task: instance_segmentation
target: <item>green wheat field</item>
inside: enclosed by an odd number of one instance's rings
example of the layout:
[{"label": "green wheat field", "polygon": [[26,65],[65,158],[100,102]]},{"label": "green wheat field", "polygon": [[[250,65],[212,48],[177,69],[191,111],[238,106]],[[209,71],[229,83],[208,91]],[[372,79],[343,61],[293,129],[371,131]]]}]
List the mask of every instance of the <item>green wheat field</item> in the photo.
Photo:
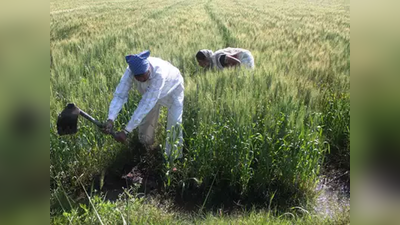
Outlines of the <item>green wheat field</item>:
[{"label": "green wheat field", "polygon": [[[50,0],[50,7],[50,201],[51,224],[289,224],[350,224],[350,208],[340,208],[328,217],[312,210],[318,195],[316,191],[317,183],[328,168],[338,170],[349,170],[350,140],[350,2],[335,0],[207,0],[162,0],[137,1],[131,0]],[[121,172],[118,163],[122,158],[135,160],[139,158],[137,131],[131,133],[129,145],[122,145],[102,133],[91,123],[80,118],[78,134],[58,137],[56,125],[57,117],[67,103],[72,102],[100,121],[105,121],[114,91],[126,67],[125,55],[138,53],[150,49],[152,57],[159,57],[170,62],[180,70],[185,82],[185,98],[183,119],[184,139],[184,160],[175,164],[153,164],[160,169],[161,188],[154,194],[145,193],[139,185],[126,187],[116,200],[109,200],[105,189],[98,190],[107,184],[107,177]],[[255,59],[256,70],[227,69],[222,72],[205,71],[197,65],[195,54],[201,49],[219,50],[226,47],[237,47],[250,50]],[[132,89],[128,102],[117,119],[116,128],[121,129],[128,122],[140,99],[139,93]],[[161,155],[165,138],[166,110],[162,110],[157,133],[157,148]],[[194,205],[194,210],[185,211],[173,200],[178,198],[185,203]],[[225,210],[232,201],[237,204],[236,210]],[[171,172],[171,166],[177,166],[178,172]]]}]

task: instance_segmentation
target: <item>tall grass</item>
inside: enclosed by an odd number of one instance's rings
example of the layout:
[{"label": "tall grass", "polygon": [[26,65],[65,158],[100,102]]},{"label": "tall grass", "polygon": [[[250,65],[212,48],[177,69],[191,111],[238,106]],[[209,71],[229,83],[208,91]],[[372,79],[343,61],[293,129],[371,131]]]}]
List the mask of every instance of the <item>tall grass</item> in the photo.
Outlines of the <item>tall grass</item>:
[{"label": "tall grass", "polygon": [[[232,214],[226,214],[224,210],[220,209],[200,215],[188,215],[172,212],[171,206],[168,201],[157,207],[153,206],[159,201],[157,199],[145,200],[131,195],[126,191],[117,202],[104,201],[100,196],[95,196],[92,200],[93,205],[89,207],[83,204],[72,210],[52,219],[50,224],[80,224],[84,225],[101,224],[186,224],[310,224],[349,224],[349,217],[338,214],[332,218],[325,218],[306,212],[304,216],[297,216],[295,211],[302,210],[293,208],[288,212],[284,214],[279,214],[273,210],[269,211],[252,209],[247,211],[239,211]],[[94,213],[96,210],[98,214]]]}]

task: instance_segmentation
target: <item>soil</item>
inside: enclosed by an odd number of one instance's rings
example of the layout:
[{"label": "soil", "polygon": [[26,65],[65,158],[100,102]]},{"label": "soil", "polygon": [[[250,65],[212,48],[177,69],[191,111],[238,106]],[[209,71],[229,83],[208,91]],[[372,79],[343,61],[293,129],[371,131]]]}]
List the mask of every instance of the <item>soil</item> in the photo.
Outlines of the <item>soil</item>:
[{"label": "soil", "polygon": [[[126,190],[133,187],[137,187],[137,193],[142,193],[143,196],[147,196],[151,198],[158,198],[159,202],[168,201],[172,201],[175,210],[186,212],[198,212],[200,209],[208,211],[223,210],[224,214],[241,211],[245,208],[249,209],[254,206],[254,202],[246,202],[238,200],[240,196],[230,193],[230,187],[221,188],[219,201],[212,203],[208,202],[203,209],[204,195],[208,191],[208,187],[196,186],[195,182],[188,184],[193,190],[187,190],[183,193],[178,189],[172,192],[166,192],[164,185],[164,177],[165,171],[162,150],[158,147],[151,149],[146,149],[142,146],[135,146],[136,151],[128,150],[119,157],[110,167],[105,173],[104,184],[101,190],[105,195],[105,199],[112,201],[117,200],[122,193]],[[334,211],[330,205],[333,201],[339,203],[333,207],[346,208],[350,203],[350,186],[349,171],[341,171],[325,169],[316,190],[321,193],[317,200],[316,212],[330,216]],[[94,188],[100,191],[100,176],[96,178]],[[264,208],[266,204],[262,204]]]}]

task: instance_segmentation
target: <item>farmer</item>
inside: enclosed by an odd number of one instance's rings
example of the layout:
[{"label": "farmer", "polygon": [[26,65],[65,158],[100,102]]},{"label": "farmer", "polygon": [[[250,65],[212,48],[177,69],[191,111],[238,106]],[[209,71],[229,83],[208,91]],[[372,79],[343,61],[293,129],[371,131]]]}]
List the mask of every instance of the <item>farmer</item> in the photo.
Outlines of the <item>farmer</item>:
[{"label": "farmer", "polygon": [[254,59],[250,51],[244,49],[238,48],[229,48],[231,47],[219,50],[214,53],[210,50],[206,49],[201,50],[197,52],[196,57],[199,65],[204,68],[216,68],[220,70],[229,67],[243,66],[249,69],[254,69]]},{"label": "farmer", "polygon": [[[117,87],[109,108],[108,120],[105,124],[104,133],[110,133],[113,129],[114,121],[117,117],[122,107],[127,102],[128,94],[134,83],[142,97],[130,120],[123,131],[116,133],[115,140],[125,144],[128,134],[138,127],[139,137],[140,142],[149,147],[155,142],[155,131],[158,121],[161,106],[168,107],[167,136],[166,147],[165,151],[168,157],[178,158],[182,157],[181,147],[183,141],[180,126],[182,119],[184,95],[184,81],[179,70],[168,62],[159,58],[149,57],[150,51],[147,50],[138,54],[125,56],[128,66]],[[177,145],[170,145],[177,140]],[[178,152],[174,151],[178,148]]]}]

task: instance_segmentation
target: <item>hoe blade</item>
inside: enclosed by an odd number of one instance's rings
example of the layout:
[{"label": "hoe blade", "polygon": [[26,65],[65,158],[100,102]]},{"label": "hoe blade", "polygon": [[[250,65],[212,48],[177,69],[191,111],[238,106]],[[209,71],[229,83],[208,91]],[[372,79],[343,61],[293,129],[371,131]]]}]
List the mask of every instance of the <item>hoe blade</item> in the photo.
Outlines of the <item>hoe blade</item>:
[{"label": "hoe blade", "polygon": [[75,134],[77,132],[77,128],[78,118],[80,111],[74,104],[70,103],[65,108],[58,116],[57,125],[58,134],[61,135]]}]

